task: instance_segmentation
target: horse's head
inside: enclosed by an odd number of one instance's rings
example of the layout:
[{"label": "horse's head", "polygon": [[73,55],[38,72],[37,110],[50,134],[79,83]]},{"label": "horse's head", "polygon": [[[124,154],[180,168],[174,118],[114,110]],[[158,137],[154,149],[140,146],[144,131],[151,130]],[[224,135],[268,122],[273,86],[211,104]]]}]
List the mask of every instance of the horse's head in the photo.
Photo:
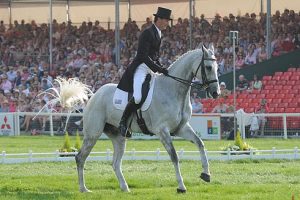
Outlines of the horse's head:
[{"label": "horse's head", "polygon": [[213,98],[217,98],[220,94],[220,88],[218,78],[218,67],[215,56],[214,55],[214,47],[210,45],[209,49],[206,49],[203,45],[202,47],[202,51],[203,53],[202,60],[196,72],[196,77],[200,80],[202,80],[202,84],[207,85],[207,90]]}]

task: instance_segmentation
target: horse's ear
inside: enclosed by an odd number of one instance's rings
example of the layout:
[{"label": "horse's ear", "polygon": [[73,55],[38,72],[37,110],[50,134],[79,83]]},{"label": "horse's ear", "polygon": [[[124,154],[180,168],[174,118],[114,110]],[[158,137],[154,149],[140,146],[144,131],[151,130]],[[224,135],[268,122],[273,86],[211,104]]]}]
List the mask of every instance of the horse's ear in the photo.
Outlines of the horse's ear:
[{"label": "horse's ear", "polygon": [[209,46],[209,50],[213,51],[211,52],[214,53],[214,47],[213,43],[210,43]]},{"label": "horse's ear", "polygon": [[208,55],[208,51],[204,45],[202,45],[202,49],[203,53],[207,58]]}]

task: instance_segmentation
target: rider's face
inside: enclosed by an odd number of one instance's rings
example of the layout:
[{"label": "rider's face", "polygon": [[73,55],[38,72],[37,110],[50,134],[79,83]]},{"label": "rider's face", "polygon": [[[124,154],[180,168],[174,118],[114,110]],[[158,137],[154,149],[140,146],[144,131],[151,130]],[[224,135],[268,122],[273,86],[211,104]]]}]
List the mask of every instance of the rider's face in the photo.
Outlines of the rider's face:
[{"label": "rider's face", "polygon": [[168,25],[169,24],[169,20],[167,19],[158,18],[157,23],[156,23],[158,28],[161,30],[167,29],[166,28]]}]

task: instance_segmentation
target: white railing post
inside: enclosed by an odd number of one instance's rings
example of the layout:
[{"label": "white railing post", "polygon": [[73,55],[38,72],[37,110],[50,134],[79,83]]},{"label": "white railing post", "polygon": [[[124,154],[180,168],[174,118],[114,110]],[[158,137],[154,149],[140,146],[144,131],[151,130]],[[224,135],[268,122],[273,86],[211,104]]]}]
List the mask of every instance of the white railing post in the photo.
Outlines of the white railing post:
[{"label": "white railing post", "polygon": [[183,157],[184,153],[184,149],[182,148],[181,147],[179,154],[179,159],[181,159]]},{"label": "white railing post", "polygon": [[16,112],[12,113],[13,115],[13,126],[12,124],[13,128],[13,132],[14,136],[17,136],[17,126],[16,128],[17,124],[16,117]]},{"label": "white railing post", "polygon": [[298,157],[298,147],[295,147],[294,150],[294,159],[297,159]]},{"label": "white railing post", "polygon": [[241,127],[242,135],[241,133],[242,139],[245,139],[246,138],[245,133],[245,127],[244,118],[245,120],[244,114],[241,114]]},{"label": "white railing post", "polygon": [[2,151],[2,164],[6,163],[5,162],[6,152],[4,151]]},{"label": "white railing post", "polygon": [[54,136],[53,127],[53,116],[51,112],[50,117],[50,135],[53,136]]},{"label": "white railing post", "polygon": [[58,160],[59,162],[59,154],[60,156],[59,150],[56,150],[55,154],[56,158],[55,156],[57,162]]},{"label": "white railing post", "polygon": [[20,114],[19,116],[19,111],[18,111],[14,113],[15,121],[15,127],[14,125],[15,131],[15,135],[20,136],[20,122],[19,118]]},{"label": "white railing post", "polygon": [[135,156],[135,148],[133,148],[131,152],[131,160],[134,160]]},{"label": "white railing post", "polygon": [[110,156],[111,152],[110,149],[107,149],[106,154],[106,160],[109,161],[110,160]]},{"label": "white railing post", "polygon": [[283,121],[284,135],[284,139],[287,139],[287,119],[286,114],[283,114]]},{"label": "white railing post", "polygon": [[32,150],[29,150],[29,162],[32,163],[32,156],[33,158]]},{"label": "white railing post", "polygon": [[230,158],[231,154],[231,153],[230,149],[227,149],[227,160],[228,160],[232,159]]},{"label": "white railing post", "polygon": [[250,149],[250,158],[252,161],[253,157],[253,149]]},{"label": "white railing post", "polygon": [[275,159],[276,152],[276,148],[274,147],[272,147],[272,158]]},{"label": "white railing post", "polygon": [[156,160],[159,160],[160,152],[160,148],[157,148],[156,155]]}]

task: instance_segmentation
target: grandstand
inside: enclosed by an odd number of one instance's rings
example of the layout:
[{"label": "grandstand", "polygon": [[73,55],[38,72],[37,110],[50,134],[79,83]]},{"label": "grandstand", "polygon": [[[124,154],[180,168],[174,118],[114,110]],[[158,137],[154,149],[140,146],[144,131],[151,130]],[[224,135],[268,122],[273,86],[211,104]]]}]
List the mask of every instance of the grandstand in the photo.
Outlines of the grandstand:
[{"label": "grandstand", "polygon": [[[269,113],[300,113],[300,103],[299,99],[300,97],[299,93],[300,85],[300,68],[290,68],[285,72],[277,72],[272,76],[263,76],[262,80],[263,88],[259,90],[244,91],[237,94],[237,109],[243,109],[249,113],[254,112],[256,107],[258,107],[262,99],[266,99],[269,106]],[[202,102],[207,112],[211,112],[214,107],[220,102],[224,102],[228,105],[233,105],[233,94],[229,94],[228,98],[220,98],[216,100],[210,99],[203,99]]]},{"label": "grandstand", "polygon": [[[11,19],[13,23],[9,25],[9,19],[1,11],[0,36],[0,68],[1,84],[0,88],[1,112],[5,113],[16,112],[34,112],[41,108],[41,100],[49,101],[49,97],[43,96],[36,98],[37,94],[50,87],[55,77],[77,77],[83,82],[91,86],[92,90],[96,91],[101,86],[108,83],[118,83],[124,71],[136,53],[137,45],[137,37],[140,32],[151,23],[151,18],[144,22],[128,19],[120,29],[121,41],[121,60],[119,65],[115,62],[114,33],[113,26],[108,26],[109,21],[104,23],[100,20],[83,19],[77,20],[59,23],[58,21],[64,21],[61,17],[53,20],[53,67],[49,66],[49,54],[48,50],[49,34],[49,24],[43,23],[44,19],[19,19],[13,14]],[[261,12],[256,1],[254,8],[243,14],[235,10],[217,8],[220,13],[204,12],[196,6],[201,2],[195,1],[195,12],[191,19],[193,20],[192,45],[187,39],[189,24],[188,16],[178,9],[178,5],[170,5],[178,12],[172,16],[176,19],[163,33],[164,37],[161,46],[161,56],[160,61],[162,65],[167,67],[180,55],[189,50],[190,46],[196,48],[203,44],[205,45],[214,44],[217,61],[220,67],[220,78],[232,75],[232,56],[233,50],[230,45],[227,35],[229,30],[234,29],[240,31],[240,42],[237,50],[240,60],[238,74],[247,73],[248,79],[260,67],[266,65],[265,70],[259,74],[262,79],[262,90],[245,91],[237,95],[237,108],[242,108],[247,112],[254,112],[261,99],[267,99],[270,113],[299,113],[298,91],[300,90],[298,68],[290,68],[286,71],[267,64],[265,50],[266,40],[264,34],[266,30],[265,26],[266,14]],[[272,12],[273,37],[272,41],[272,60],[279,60],[281,64],[290,59],[284,55],[298,54],[300,46],[300,34],[299,26],[300,20],[299,11],[295,10],[283,9],[276,11],[278,7],[275,2]],[[230,106],[234,103],[232,94],[226,99],[220,99],[215,101],[210,99],[202,99],[204,113],[210,113],[215,106],[221,101]],[[30,132],[35,126],[43,128],[42,120],[31,123],[32,116],[21,120],[22,130]],[[13,1],[12,12],[20,8],[21,2]],[[294,56],[294,66],[300,66],[299,56]],[[146,5],[132,1],[132,8]],[[225,81],[228,89],[232,90],[232,81]],[[24,4],[23,10],[38,4]],[[248,62],[250,57],[254,57],[255,63]],[[75,13],[76,3],[70,5]],[[8,5],[1,1],[1,9]],[[133,12],[133,17],[140,19],[142,18]],[[294,8],[287,3],[287,7]],[[46,127],[48,131],[49,123]],[[47,7],[44,1],[43,5]],[[296,126],[297,122],[292,125]]]}]

